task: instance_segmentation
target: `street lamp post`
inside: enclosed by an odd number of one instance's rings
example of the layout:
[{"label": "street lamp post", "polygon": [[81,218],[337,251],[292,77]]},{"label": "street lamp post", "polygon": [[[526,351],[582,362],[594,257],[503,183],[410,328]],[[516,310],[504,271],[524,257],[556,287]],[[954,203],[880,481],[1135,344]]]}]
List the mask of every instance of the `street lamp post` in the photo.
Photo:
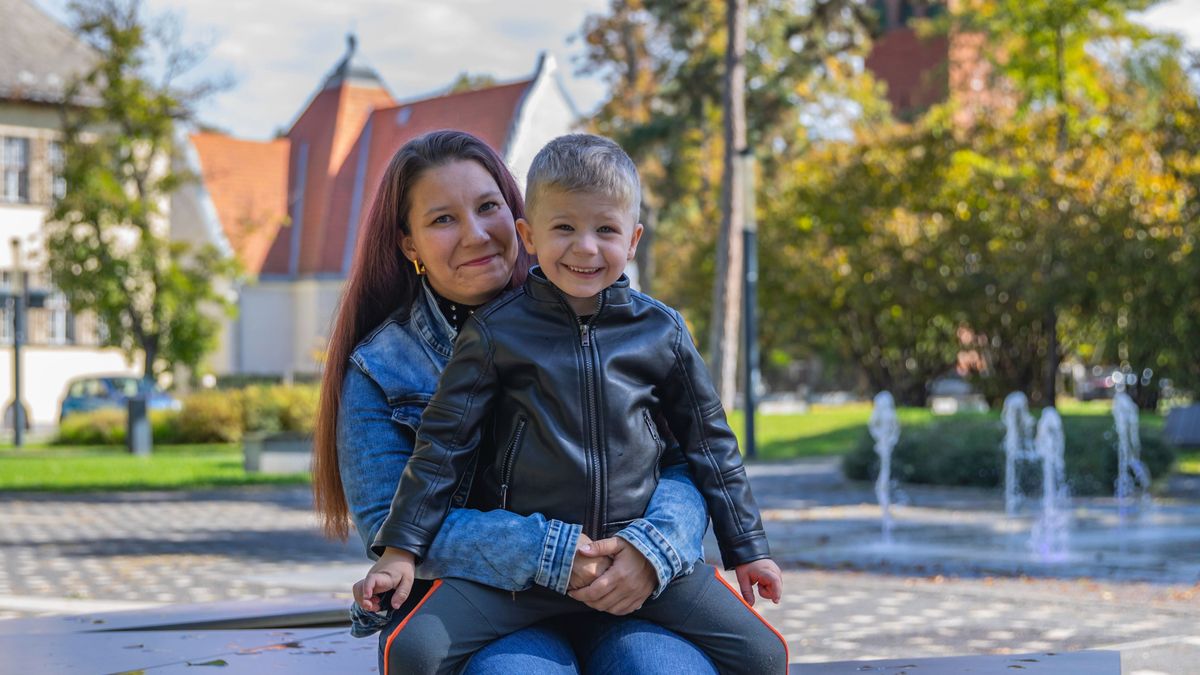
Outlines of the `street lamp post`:
[{"label": "street lamp post", "polygon": [[22,404],[21,361],[21,347],[24,337],[24,289],[20,239],[15,237],[11,241],[13,264],[13,290],[11,298],[13,313],[13,399],[12,405],[14,434],[13,441],[15,447],[22,447],[25,422],[25,412]]},{"label": "street lamp post", "polygon": [[743,234],[744,277],[743,282],[743,327],[745,364],[744,373],[744,385],[745,449],[747,458],[752,459],[757,457],[755,430],[756,404],[756,389],[760,378],[757,333],[756,298],[758,274],[757,251],[757,225],[755,215],[755,160],[751,149],[747,148],[740,153],[739,159],[743,164],[741,172],[745,211]]}]

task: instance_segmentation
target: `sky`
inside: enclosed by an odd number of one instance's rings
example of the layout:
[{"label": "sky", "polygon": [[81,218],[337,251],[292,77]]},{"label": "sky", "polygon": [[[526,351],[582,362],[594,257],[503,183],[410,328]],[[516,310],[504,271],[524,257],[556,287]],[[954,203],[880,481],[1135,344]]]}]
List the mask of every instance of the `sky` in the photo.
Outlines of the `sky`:
[{"label": "sky", "polygon": [[[609,0],[287,0],[143,0],[152,15],[170,12],[180,17],[184,28],[184,41],[210,45],[202,74],[212,76],[233,75],[236,86],[215,96],[200,108],[200,120],[242,138],[265,139],[289,127],[345,52],[347,32],[357,35],[359,57],[375,68],[397,101],[420,98],[444,89],[462,72],[491,75],[503,83],[532,76],[541,51],[553,53],[569,94],[582,112],[594,111],[606,89],[600,78],[574,78],[575,62],[584,52],[577,36],[588,14],[604,10]],[[67,23],[67,0],[33,0],[58,20]]]},{"label": "sky", "polygon": [[[592,112],[605,95],[605,84],[597,77],[576,77],[577,62],[583,51],[577,38],[587,15],[605,10],[607,0],[290,0],[144,0],[151,14],[173,13],[182,20],[185,41],[210,45],[200,76],[233,76],[234,86],[212,98],[199,109],[201,121],[243,138],[266,139],[289,127],[346,49],[346,33],[356,33],[360,57],[375,68],[397,100],[404,101],[439,92],[463,72],[491,75],[503,82],[531,76],[542,51],[554,54],[567,90],[582,113]],[[1189,48],[1200,49],[1200,0],[1170,0],[1155,7],[1143,19],[1154,28],[1182,33]],[[65,23],[67,0],[34,0],[48,12]]]}]

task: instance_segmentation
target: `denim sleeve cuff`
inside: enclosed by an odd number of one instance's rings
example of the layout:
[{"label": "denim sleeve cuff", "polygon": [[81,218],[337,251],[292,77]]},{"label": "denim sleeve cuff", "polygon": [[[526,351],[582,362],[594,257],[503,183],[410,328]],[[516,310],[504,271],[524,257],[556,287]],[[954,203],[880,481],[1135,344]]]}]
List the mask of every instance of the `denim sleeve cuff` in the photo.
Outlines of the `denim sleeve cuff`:
[{"label": "denim sleeve cuff", "polygon": [[645,519],[636,519],[615,535],[626,540],[645,556],[652,566],[658,579],[657,587],[650,597],[656,598],[678,574],[684,571],[684,563],[676,550],[659,531],[655,526]]},{"label": "denim sleeve cuff", "polygon": [[578,541],[583,526],[576,524],[570,525],[558,520],[549,520],[542,553],[534,583],[561,594],[567,593],[575,553],[578,545]]},{"label": "denim sleeve cuff", "polygon": [[385,628],[391,620],[394,610],[389,606],[379,612],[370,612],[361,608],[358,604],[354,602],[351,606],[349,613],[351,625],[351,636],[358,638],[367,637]]}]

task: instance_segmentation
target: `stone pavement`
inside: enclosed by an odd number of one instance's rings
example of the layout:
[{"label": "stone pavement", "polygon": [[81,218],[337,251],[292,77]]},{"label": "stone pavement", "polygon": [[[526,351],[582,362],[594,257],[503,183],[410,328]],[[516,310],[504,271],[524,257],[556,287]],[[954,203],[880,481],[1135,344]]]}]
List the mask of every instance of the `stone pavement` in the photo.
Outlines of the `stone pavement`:
[{"label": "stone pavement", "polygon": [[[758,607],[789,640],[793,662],[1102,649],[1121,650],[1125,674],[1200,673],[1200,588],[1185,567],[1155,574],[1102,573],[1091,579],[1073,579],[1074,562],[1029,570],[1046,578],[997,576],[986,563],[993,541],[977,534],[962,540],[944,564],[922,565],[918,546],[903,547],[895,565],[875,547],[855,548],[855,542],[873,541],[878,516],[869,485],[843,482],[826,461],[753,465],[750,472],[778,556],[785,567],[785,603]],[[227,490],[196,493],[156,492],[61,495],[0,493],[0,619],[215,600],[275,597],[318,591],[344,592],[366,567],[357,543],[329,542],[318,534],[307,487]],[[914,539],[948,528],[984,528],[1002,521],[998,495],[978,492],[907,488],[906,505],[898,511],[897,540]],[[1187,530],[1193,504],[1167,504],[1160,516]],[[995,537],[1011,550],[1020,522],[1001,528]],[[1200,553],[1171,538],[1173,553],[1183,558]]]}]

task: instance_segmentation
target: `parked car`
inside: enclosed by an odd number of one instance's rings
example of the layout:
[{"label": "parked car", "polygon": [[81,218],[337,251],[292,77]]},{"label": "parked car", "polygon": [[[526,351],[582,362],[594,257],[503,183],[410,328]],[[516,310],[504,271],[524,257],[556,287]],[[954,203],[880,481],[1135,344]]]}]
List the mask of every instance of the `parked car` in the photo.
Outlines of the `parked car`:
[{"label": "parked car", "polygon": [[166,393],[136,377],[123,375],[75,377],[69,381],[60,409],[60,422],[73,414],[107,408],[125,409],[128,400],[145,390],[148,408],[152,410],[163,409],[181,409],[180,401]]},{"label": "parked car", "polygon": [[950,415],[962,412],[987,412],[989,407],[983,395],[977,392],[971,384],[959,375],[951,373],[937,378],[930,383],[928,388],[929,394],[928,402],[933,415]]}]

